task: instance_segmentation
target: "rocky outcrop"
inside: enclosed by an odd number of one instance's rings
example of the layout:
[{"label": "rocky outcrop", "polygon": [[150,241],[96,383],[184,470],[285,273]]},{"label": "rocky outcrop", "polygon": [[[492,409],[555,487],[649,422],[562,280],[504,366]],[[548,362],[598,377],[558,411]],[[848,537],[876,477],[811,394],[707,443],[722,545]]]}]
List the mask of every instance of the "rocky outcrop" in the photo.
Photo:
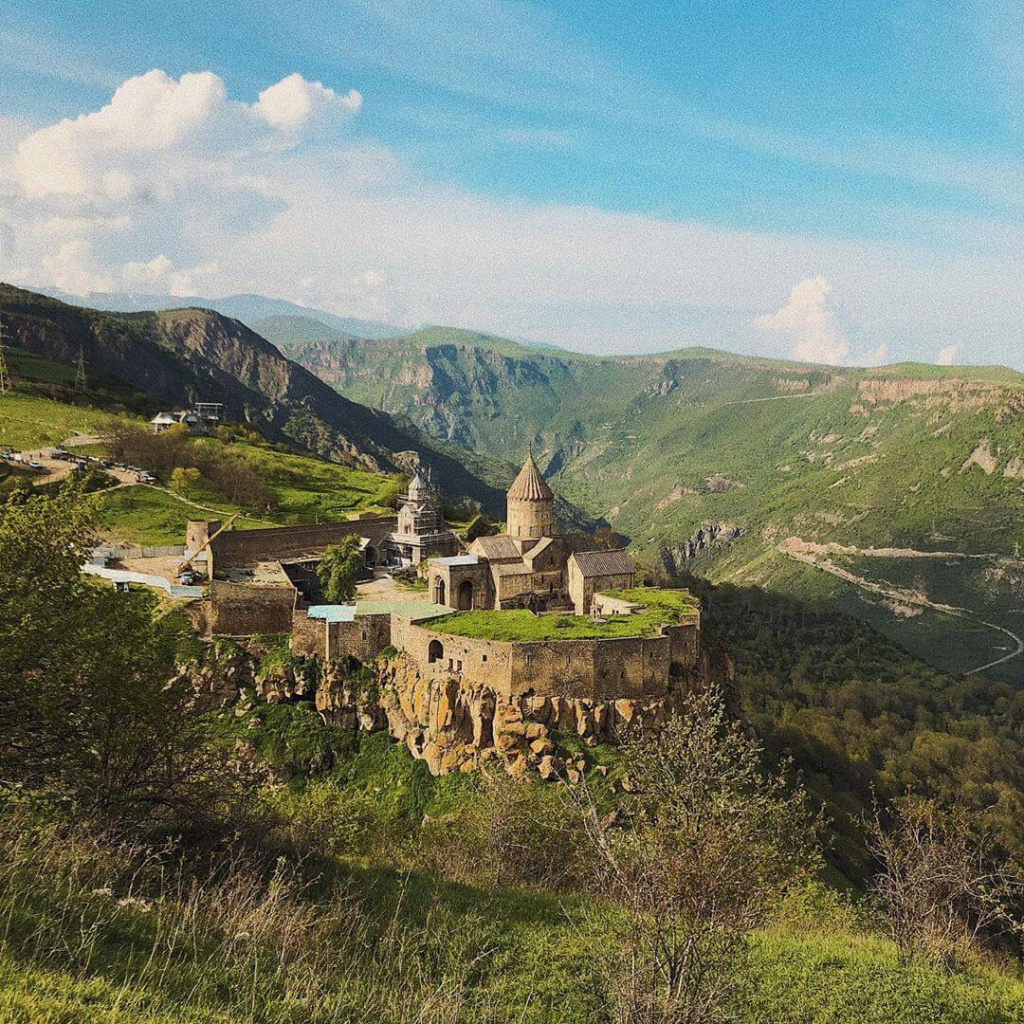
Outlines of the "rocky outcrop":
[{"label": "rocky outcrop", "polygon": [[553,778],[568,766],[557,746],[557,733],[573,733],[586,745],[621,742],[632,730],[661,728],[675,703],[673,698],[606,700],[528,696],[506,699],[485,686],[468,686],[454,676],[440,678],[422,675],[414,663],[400,658],[385,663],[379,668],[380,701],[391,735],[406,745],[414,757],[424,760],[433,775],[475,770],[483,760],[500,759],[513,776],[534,768],[545,778]]},{"label": "rocky outcrop", "polygon": [[741,535],[741,528],[735,525],[719,522],[710,522],[702,525],[686,540],[671,546],[663,547],[660,551],[661,559],[666,570],[670,573],[675,574],[681,572],[685,563],[712,546],[731,542]]},{"label": "rocky outcrop", "polygon": [[[560,735],[576,735],[585,746],[620,742],[633,731],[659,730],[692,679],[676,681],[680,689],[667,697],[611,700],[524,696],[509,699],[482,685],[469,685],[456,676],[424,676],[414,662],[401,656],[378,663],[372,674],[347,672],[334,662],[323,668],[310,658],[258,668],[256,658],[239,646],[181,666],[176,679],[190,682],[200,711],[251,707],[252,695],[271,704],[311,700],[327,726],[374,733],[385,729],[436,775],[473,771],[489,759],[501,764],[514,776],[535,770],[543,779],[578,779],[585,762],[559,747]],[[710,669],[704,660],[694,678],[710,678]]]}]

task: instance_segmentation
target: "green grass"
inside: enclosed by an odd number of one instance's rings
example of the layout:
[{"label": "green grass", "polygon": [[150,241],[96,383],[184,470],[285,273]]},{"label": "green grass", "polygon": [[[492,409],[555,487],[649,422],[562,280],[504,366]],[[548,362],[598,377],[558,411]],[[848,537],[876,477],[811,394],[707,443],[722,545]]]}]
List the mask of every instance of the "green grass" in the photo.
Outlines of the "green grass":
[{"label": "green grass", "polygon": [[[183,544],[187,522],[191,519],[216,518],[217,514],[200,509],[163,490],[149,486],[140,485],[119,488],[98,495],[95,500],[98,511],[98,525],[100,530],[111,538],[125,543],[149,546],[165,546]],[[235,521],[234,529],[254,528],[261,525],[241,518]],[[214,507],[223,507],[222,515],[226,517],[235,509],[225,503]]]},{"label": "green grass", "polygon": [[634,588],[606,591],[601,591],[609,597],[630,602],[654,610],[673,613],[678,617],[684,617],[700,610],[700,601],[686,590],[649,587],[635,587]]},{"label": "green grass", "polygon": [[602,621],[570,614],[536,615],[524,610],[503,611],[476,611],[460,613],[430,623],[430,628],[436,632],[480,639],[517,642],[548,640],[572,640],[647,637],[658,634],[662,625],[674,619],[659,610],[643,611],[629,615],[609,616]]},{"label": "green grass", "polygon": [[15,450],[32,450],[55,445],[77,433],[90,434],[103,430],[110,417],[109,411],[87,405],[73,406],[63,402],[16,391],[0,398],[0,446],[9,447]]}]

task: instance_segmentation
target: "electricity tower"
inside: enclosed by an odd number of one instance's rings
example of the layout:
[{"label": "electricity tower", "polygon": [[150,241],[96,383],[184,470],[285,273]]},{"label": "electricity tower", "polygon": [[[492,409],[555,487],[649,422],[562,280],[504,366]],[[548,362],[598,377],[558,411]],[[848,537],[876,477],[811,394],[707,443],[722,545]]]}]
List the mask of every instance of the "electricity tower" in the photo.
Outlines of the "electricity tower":
[{"label": "electricity tower", "polygon": [[82,347],[80,346],[78,357],[76,376],[73,390],[77,393],[85,391],[87,384],[85,369],[84,355]]},{"label": "electricity tower", "polygon": [[12,386],[7,366],[5,350],[3,327],[2,320],[0,320],[0,396],[6,395],[12,390]]}]

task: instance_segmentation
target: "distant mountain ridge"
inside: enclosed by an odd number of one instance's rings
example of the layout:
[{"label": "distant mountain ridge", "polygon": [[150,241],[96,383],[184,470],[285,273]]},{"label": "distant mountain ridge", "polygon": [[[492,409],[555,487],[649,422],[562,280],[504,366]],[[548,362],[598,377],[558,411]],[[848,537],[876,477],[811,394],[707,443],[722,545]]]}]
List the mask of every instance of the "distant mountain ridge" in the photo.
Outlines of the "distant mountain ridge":
[{"label": "distant mountain ridge", "polygon": [[49,297],[0,284],[0,308],[8,343],[60,363],[74,363],[81,351],[87,368],[110,374],[175,406],[198,400],[223,402],[232,420],[252,423],[270,437],[290,442],[343,463],[384,471],[406,470],[418,457],[433,466],[448,493],[475,498],[495,513],[503,507],[503,487],[512,476],[514,467],[436,441],[411,424],[344,398],[302,367],[285,358],[277,348],[239,321],[206,309],[185,309],[117,314],[71,306]]},{"label": "distant mountain ridge", "polygon": [[39,288],[38,292],[71,305],[111,312],[142,312],[186,308],[210,309],[224,316],[239,320],[256,331],[255,321],[271,317],[295,317],[317,321],[333,331],[350,336],[366,338],[394,337],[403,334],[403,329],[395,325],[352,317],[341,316],[281,299],[246,293],[214,298],[195,296],[173,296],[164,294],[120,292],[101,293],[96,292],[79,297],[53,288]]}]

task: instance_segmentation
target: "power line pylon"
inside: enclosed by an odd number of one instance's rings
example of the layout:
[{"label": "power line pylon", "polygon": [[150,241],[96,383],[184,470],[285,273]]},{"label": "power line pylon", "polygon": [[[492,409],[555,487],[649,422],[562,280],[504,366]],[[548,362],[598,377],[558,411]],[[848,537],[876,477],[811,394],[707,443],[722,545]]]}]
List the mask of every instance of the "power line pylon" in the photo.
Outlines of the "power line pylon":
[{"label": "power line pylon", "polygon": [[5,350],[5,345],[2,320],[0,320],[0,396],[6,395],[12,390],[12,386],[7,366]]},{"label": "power line pylon", "polygon": [[85,369],[84,354],[82,347],[80,346],[78,358],[76,376],[74,384],[74,391],[77,393],[85,391],[87,384]]}]

